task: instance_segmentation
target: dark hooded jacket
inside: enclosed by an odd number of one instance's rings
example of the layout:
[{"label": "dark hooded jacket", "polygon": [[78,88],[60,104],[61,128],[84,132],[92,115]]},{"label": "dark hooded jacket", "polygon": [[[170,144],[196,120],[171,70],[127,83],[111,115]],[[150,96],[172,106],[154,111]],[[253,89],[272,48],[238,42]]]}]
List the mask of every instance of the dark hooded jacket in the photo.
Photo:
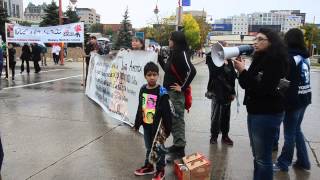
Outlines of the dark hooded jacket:
[{"label": "dark hooded jacket", "polygon": [[289,74],[287,78],[290,82],[290,86],[286,94],[285,103],[286,101],[286,110],[294,110],[300,108],[309,104],[311,104],[311,95],[312,97],[310,82],[310,64],[309,53],[305,50],[306,51],[295,49],[289,49],[289,61],[290,69]]}]

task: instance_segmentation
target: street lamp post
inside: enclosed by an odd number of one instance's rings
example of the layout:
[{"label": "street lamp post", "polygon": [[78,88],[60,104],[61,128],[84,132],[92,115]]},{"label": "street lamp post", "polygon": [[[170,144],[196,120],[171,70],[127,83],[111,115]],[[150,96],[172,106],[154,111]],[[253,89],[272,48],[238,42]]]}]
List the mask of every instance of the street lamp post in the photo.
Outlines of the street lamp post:
[{"label": "street lamp post", "polygon": [[182,10],[181,2],[182,1],[178,0],[178,13],[177,17],[178,15],[177,22],[176,30],[179,31],[179,28],[181,24],[181,20]]},{"label": "street lamp post", "polygon": [[[59,24],[62,25],[63,23],[62,7],[62,0],[59,0]],[[60,57],[60,65],[64,65],[64,55],[63,50],[64,46],[65,45],[61,44]]]},{"label": "street lamp post", "polygon": [[159,12],[158,6],[157,4],[154,10],[154,14],[156,15],[157,21],[157,25],[156,30],[157,28],[157,33],[156,38],[157,36],[156,40],[160,43],[160,37],[161,39],[160,32],[160,26],[158,14]]}]

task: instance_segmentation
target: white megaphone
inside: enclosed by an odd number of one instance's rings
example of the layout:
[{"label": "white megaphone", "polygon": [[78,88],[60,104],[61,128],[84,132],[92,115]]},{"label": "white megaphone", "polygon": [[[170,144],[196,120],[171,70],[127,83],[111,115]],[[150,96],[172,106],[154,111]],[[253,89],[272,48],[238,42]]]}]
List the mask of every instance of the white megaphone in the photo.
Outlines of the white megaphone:
[{"label": "white megaphone", "polygon": [[224,64],[224,60],[226,59],[230,59],[230,58],[239,56],[240,55],[249,55],[253,53],[254,49],[251,45],[243,45],[236,47],[224,47],[219,43],[215,43],[212,47],[211,54],[212,60],[214,64],[218,67],[220,67]]}]

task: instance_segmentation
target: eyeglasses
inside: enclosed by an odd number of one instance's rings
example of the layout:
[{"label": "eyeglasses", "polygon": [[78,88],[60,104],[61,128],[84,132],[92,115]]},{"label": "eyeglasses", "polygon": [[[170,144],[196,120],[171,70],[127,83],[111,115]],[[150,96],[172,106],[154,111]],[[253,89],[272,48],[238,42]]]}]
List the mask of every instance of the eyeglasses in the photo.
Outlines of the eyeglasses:
[{"label": "eyeglasses", "polygon": [[263,41],[268,40],[268,38],[257,37],[252,40],[254,41],[260,42]]}]

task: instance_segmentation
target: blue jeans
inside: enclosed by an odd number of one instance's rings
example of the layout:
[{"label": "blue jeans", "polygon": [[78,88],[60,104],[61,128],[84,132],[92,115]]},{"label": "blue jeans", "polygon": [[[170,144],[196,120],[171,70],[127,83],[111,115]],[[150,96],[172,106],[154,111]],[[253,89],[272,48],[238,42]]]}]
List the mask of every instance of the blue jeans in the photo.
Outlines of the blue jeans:
[{"label": "blue jeans", "polygon": [[[148,126],[143,126],[144,132],[144,138],[146,150],[146,154],[145,165],[150,164],[148,158],[149,160],[149,155],[151,151],[153,140],[154,140],[153,129],[151,125],[150,126],[146,125]],[[157,170],[162,170],[165,166],[165,154],[163,153],[159,153],[160,159],[157,163],[156,166]]]},{"label": "blue jeans", "polygon": [[284,137],[285,141],[280,156],[278,157],[277,164],[280,168],[281,170],[288,171],[288,166],[290,166],[291,165],[294,153],[294,148],[296,145],[297,153],[297,163],[304,168],[309,169],[310,169],[310,163],[308,155],[304,136],[301,130],[301,125],[304,115],[307,106],[305,106],[300,108],[293,111],[287,111],[283,122],[284,126]]},{"label": "blue jeans", "polygon": [[277,114],[249,114],[247,119],[249,136],[253,155],[254,159],[254,180],[273,180],[273,172],[272,151],[273,145],[276,138],[277,131],[279,130],[281,122],[284,117],[284,113]]}]

